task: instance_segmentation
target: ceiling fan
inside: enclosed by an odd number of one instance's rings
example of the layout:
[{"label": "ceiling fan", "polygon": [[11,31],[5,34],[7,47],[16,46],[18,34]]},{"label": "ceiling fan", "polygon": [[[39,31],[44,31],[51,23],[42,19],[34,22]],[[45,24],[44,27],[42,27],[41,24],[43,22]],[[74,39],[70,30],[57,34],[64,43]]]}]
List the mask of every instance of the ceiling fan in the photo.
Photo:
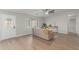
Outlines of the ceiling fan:
[{"label": "ceiling fan", "polygon": [[55,10],[51,9],[43,9],[43,12],[46,14],[50,14],[55,12]]}]

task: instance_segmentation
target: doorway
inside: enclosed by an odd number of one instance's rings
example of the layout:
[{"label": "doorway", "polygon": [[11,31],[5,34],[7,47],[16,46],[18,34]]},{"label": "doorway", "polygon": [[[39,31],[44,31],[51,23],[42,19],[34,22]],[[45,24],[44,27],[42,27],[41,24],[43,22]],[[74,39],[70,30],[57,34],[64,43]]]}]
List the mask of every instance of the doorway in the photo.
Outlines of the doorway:
[{"label": "doorway", "polygon": [[69,20],[68,27],[68,34],[76,34],[76,16],[72,15],[74,16],[69,16]]}]

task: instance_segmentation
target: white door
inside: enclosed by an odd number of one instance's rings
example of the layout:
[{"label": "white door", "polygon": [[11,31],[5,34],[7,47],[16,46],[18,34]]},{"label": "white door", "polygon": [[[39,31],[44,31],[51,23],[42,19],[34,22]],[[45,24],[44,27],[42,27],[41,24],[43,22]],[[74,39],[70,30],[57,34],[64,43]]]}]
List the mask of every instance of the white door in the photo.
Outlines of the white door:
[{"label": "white door", "polygon": [[14,37],[16,34],[16,22],[15,24],[16,20],[16,17],[11,15],[6,15],[4,16],[3,25],[3,38],[6,38],[4,39]]},{"label": "white door", "polygon": [[69,32],[74,33],[76,33],[76,16],[74,16],[70,18],[69,21]]}]

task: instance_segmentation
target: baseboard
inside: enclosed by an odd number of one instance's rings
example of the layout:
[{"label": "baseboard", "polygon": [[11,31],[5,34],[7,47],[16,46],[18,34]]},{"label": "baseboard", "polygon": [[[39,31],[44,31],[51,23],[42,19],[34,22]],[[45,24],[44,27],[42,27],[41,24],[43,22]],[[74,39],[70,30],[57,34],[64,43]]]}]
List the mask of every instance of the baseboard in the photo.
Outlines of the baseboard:
[{"label": "baseboard", "polygon": [[5,40],[12,38],[23,36],[28,35],[32,35],[30,34],[18,34],[20,35],[16,35],[11,37],[5,38],[1,38],[0,41]]},{"label": "baseboard", "polygon": [[1,37],[0,40],[4,40],[15,37],[17,36],[15,35],[8,37]]},{"label": "baseboard", "polygon": [[15,36],[18,37],[23,36],[28,34],[20,34]]}]

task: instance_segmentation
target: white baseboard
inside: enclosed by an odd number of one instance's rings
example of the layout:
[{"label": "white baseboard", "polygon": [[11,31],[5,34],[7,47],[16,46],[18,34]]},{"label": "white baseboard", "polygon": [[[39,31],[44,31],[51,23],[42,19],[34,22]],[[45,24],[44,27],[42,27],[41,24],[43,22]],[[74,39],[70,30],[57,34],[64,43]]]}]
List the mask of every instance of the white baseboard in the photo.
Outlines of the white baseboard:
[{"label": "white baseboard", "polygon": [[31,35],[29,34],[20,34],[15,36],[18,37],[26,35]]},{"label": "white baseboard", "polygon": [[0,41],[12,38],[17,37],[23,36],[26,35],[31,35],[29,34],[20,34],[18,35],[12,36],[12,37],[0,38]]},{"label": "white baseboard", "polygon": [[0,40],[4,40],[15,37],[17,36],[15,35],[8,37],[1,37]]}]

